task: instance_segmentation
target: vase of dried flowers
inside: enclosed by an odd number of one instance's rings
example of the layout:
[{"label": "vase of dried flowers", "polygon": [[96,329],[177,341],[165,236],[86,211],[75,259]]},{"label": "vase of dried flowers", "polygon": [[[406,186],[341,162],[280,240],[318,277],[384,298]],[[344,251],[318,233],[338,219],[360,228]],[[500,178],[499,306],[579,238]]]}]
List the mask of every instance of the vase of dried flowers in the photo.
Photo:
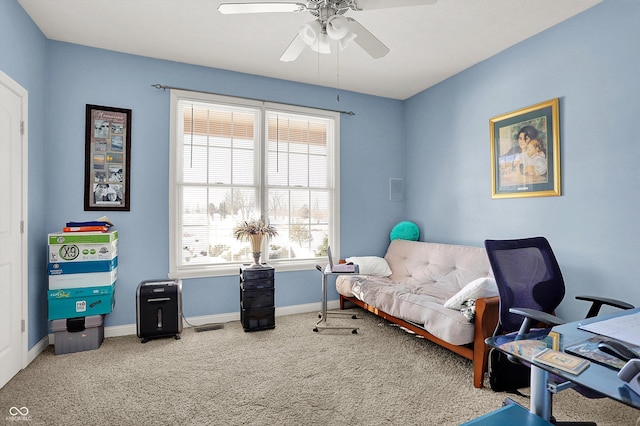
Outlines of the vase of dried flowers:
[{"label": "vase of dried flowers", "polygon": [[251,220],[242,222],[233,229],[233,234],[236,239],[242,241],[249,241],[251,245],[251,248],[254,260],[252,267],[261,267],[260,259],[261,255],[262,242],[265,237],[268,239],[278,235],[277,231],[272,225],[266,225],[264,221],[260,220]]}]

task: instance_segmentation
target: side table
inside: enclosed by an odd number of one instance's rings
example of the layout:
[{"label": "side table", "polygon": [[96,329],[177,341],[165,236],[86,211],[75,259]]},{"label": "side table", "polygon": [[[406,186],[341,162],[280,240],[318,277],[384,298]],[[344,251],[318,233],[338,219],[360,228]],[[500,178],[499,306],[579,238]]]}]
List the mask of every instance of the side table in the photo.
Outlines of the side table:
[{"label": "side table", "polygon": [[352,319],[357,319],[357,315],[346,312],[327,312],[327,277],[331,275],[340,275],[357,274],[358,272],[357,266],[355,272],[331,272],[329,265],[323,269],[320,265],[316,265],[316,269],[320,271],[322,275],[322,310],[319,314],[319,318],[313,330],[315,332],[325,329],[351,329],[353,334],[357,334],[358,327],[342,326],[333,326],[327,325],[327,318],[329,315],[338,316],[351,316]]}]

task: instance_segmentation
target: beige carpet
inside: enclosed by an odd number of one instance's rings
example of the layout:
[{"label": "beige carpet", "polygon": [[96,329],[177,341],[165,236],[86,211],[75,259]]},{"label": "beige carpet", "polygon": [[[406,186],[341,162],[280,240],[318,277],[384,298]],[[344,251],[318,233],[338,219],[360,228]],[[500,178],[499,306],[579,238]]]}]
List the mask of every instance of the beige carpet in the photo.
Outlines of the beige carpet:
[{"label": "beige carpet", "polygon": [[[345,331],[325,330],[315,334],[312,329],[318,316],[313,313],[276,317],[276,329],[246,333],[238,322],[227,323],[223,329],[197,333],[186,328],[181,340],[163,339],[141,344],[135,336],[107,338],[98,350],[55,356],[51,346],[0,390],[0,420],[8,424],[53,425],[439,425],[455,425],[498,408],[506,395],[472,387],[472,363],[435,345],[404,332],[380,319],[356,309],[362,319],[330,318],[331,324],[358,323],[361,328],[357,336]],[[595,420],[600,425],[636,425],[640,411],[609,400],[586,400],[571,390],[554,397],[554,414],[561,420]],[[28,415],[22,418],[12,407],[28,407]],[[518,398],[526,405],[529,400]]]}]

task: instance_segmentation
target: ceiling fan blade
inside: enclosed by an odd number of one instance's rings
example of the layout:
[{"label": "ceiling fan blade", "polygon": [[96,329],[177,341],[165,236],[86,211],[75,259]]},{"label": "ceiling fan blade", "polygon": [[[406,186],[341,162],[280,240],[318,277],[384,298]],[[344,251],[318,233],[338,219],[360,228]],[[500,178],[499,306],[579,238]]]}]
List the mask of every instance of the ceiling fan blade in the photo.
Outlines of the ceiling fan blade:
[{"label": "ceiling fan blade", "polygon": [[369,10],[389,8],[393,8],[411,6],[416,6],[436,4],[437,0],[396,0],[392,1],[384,0],[355,0],[358,10]]},{"label": "ceiling fan blade", "polygon": [[221,3],[218,8],[219,12],[223,14],[236,14],[259,13],[290,12],[301,12],[307,10],[306,5],[302,3],[290,2],[256,2],[248,3]]},{"label": "ceiling fan blade", "polygon": [[307,46],[300,35],[301,34],[297,34],[291,42],[285,51],[280,58],[280,61],[285,62],[290,62],[296,60],[302,52]]},{"label": "ceiling fan blade", "polygon": [[389,48],[385,45],[363,26],[358,22],[352,18],[348,18],[350,31],[356,34],[354,41],[373,58],[376,59],[383,57],[389,52]]}]

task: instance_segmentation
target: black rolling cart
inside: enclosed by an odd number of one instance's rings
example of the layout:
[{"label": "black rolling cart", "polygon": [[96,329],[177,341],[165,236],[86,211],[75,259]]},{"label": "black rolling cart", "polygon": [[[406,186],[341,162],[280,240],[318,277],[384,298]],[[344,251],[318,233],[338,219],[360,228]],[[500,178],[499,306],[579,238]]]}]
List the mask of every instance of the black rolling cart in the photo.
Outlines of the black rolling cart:
[{"label": "black rolling cart", "polygon": [[240,298],[241,322],[245,332],[258,330],[271,329],[275,327],[275,318],[274,281],[275,271],[273,267],[267,264],[262,264],[261,266],[243,265],[240,268]]},{"label": "black rolling cart", "polygon": [[180,340],[182,329],[182,285],[181,280],[148,280],[140,283],[137,288],[136,297],[136,308],[137,334],[142,343],[146,343],[150,338],[173,337]]}]

